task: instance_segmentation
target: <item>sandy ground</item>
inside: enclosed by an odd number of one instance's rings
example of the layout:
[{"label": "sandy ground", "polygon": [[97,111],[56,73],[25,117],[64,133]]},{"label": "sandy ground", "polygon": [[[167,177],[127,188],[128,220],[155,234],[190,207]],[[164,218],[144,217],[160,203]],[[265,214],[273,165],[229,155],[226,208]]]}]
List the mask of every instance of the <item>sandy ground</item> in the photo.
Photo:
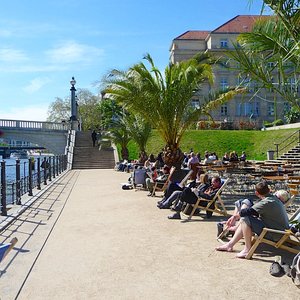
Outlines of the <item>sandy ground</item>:
[{"label": "sandy ground", "polygon": [[[52,185],[38,201],[10,226],[0,234],[1,242],[9,240],[14,235],[20,240],[0,266],[0,300],[15,299],[138,299],[300,299],[300,292],[287,276],[276,278],[269,275],[270,262],[274,261],[274,256],[282,253],[274,252],[274,248],[263,248],[249,261],[235,258],[235,253],[216,252],[213,248],[220,244],[216,240],[216,222],[223,218],[215,217],[209,220],[199,217],[189,222],[167,219],[168,210],[159,210],[156,206],[157,197],[146,197],[146,191],[122,190],[120,183],[127,181],[128,174],[107,170],[78,170],[70,172]],[[283,256],[284,260],[289,261],[292,256]],[[244,246],[240,244],[236,250],[240,250]]]}]

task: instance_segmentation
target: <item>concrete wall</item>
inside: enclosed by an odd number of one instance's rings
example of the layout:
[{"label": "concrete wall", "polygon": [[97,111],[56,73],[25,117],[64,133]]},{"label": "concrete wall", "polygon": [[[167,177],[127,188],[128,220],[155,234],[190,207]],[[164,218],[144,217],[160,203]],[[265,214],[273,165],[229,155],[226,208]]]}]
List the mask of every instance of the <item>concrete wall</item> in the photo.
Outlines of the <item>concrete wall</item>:
[{"label": "concrete wall", "polygon": [[2,130],[4,134],[3,137],[4,138],[19,140],[33,143],[46,148],[52,153],[56,155],[65,154],[66,144],[67,146],[67,141],[68,131],[62,131],[44,130],[40,131],[29,129],[28,130],[22,129],[14,129],[4,128],[0,130]]}]

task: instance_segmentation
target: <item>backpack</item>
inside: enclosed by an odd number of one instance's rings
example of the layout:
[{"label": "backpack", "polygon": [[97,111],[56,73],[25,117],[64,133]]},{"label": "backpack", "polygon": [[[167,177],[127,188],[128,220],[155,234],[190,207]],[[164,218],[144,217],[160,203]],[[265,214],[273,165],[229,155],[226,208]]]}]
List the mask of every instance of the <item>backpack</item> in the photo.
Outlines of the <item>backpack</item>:
[{"label": "backpack", "polygon": [[298,253],[294,258],[292,263],[291,268],[290,274],[293,281],[295,285],[299,288],[300,288],[300,253]]}]

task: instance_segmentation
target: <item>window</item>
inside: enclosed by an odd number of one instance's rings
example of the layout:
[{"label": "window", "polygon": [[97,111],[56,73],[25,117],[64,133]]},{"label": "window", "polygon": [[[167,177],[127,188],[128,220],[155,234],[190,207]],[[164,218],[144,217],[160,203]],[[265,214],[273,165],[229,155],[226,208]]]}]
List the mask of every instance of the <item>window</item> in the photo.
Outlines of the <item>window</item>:
[{"label": "window", "polygon": [[228,40],[226,39],[221,39],[220,42],[220,48],[228,48]]},{"label": "window", "polygon": [[259,108],[259,102],[245,102],[243,103],[239,103],[236,107],[236,115],[239,116],[255,117],[258,117],[260,113]]},{"label": "window", "polygon": [[228,82],[227,78],[221,78],[220,81],[220,89],[223,90],[227,89],[228,87]]},{"label": "window", "polygon": [[228,108],[227,104],[223,104],[221,107],[221,115],[223,116],[227,116],[228,114]]},{"label": "window", "polygon": [[274,109],[274,105],[275,104],[271,103],[269,104],[268,105],[268,115],[270,116],[274,116],[275,112]]},{"label": "window", "polygon": [[192,99],[191,102],[192,107],[196,109],[200,108],[200,104],[199,99]]}]

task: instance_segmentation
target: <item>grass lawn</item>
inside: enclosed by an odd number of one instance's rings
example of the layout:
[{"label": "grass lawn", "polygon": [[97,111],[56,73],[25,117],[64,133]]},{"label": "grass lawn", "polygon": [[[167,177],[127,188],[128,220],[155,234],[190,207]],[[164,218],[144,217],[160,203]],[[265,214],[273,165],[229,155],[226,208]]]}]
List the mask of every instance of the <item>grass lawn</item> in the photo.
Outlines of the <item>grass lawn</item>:
[{"label": "grass lawn", "polygon": [[[188,153],[192,147],[194,152],[200,152],[202,158],[205,151],[213,151],[217,153],[219,157],[222,157],[225,152],[229,152],[235,150],[240,155],[242,151],[245,151],[248,159],[263,160],[267,159],[267,150],[275,150],[274,142],[279,143],[296,131],[296,129],[288,129],[284,130],[260,131],[250,130],[191,130],[186,132],[181,142],[181,150]],[[164,143],[158,134],[156,130],[153,130],[153,134],[149,141],[146,149],[148,154],[152,153],[157,155],[164,145]],[[130,142],[128,146],[130,157],[130,159],[137,159],[139,150],[134,142]]]}]

